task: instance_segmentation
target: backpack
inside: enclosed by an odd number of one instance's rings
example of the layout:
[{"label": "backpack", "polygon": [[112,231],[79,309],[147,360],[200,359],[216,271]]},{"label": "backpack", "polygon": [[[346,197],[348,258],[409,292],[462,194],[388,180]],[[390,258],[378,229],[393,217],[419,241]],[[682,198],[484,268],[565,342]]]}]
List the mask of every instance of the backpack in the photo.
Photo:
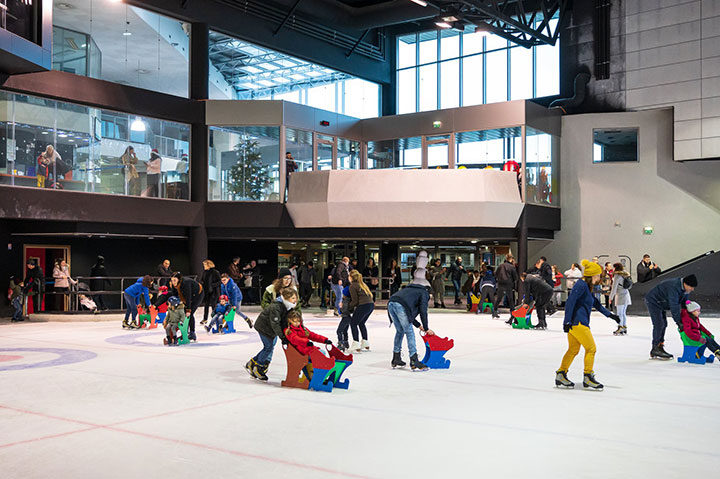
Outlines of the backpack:
[{"label": "backpack", "polygon": [[623,281],[621,285],[624,289],[628,290],[632,288],[633,284],[633,282],[630,276],[628,274],[627,276],[623,276]]}]

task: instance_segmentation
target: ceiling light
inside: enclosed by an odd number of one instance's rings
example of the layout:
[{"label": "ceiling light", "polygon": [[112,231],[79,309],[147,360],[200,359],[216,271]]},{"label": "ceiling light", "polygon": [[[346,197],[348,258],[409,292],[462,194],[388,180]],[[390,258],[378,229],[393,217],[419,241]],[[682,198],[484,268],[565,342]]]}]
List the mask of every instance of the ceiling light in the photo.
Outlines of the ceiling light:
[{"label": "ceiling light", "polygon": [[435,25],[439,28],[445,29],[449,29],[453,27],[452,26],[448,21],[444,20],[444,18],[440,17],[435,20]]},{"label": "ceiling light", "polygon": [[482,23],[477,24],[474,30],[474,33],[479,34],[482,36],[486,36],[491,34],[492,32],[492,27],[488,24],[484,22],[480,22]]},{"label": "ceiling light", "polygon": [[476,240],[471,240],[470,242],[471,244],[475,244],[479,242]]},{"label": "ceiling light", "polygon": [[425,7],[427,6],[427,2],[423,0],[411,0],[412,2],[417,4],[423,7]]},{"label": "ceiling light", "polygon": [[146,126],[144,122],[139,118],[141,117],[136,117],[134,121],[132,122],[131,127],[131,131],[134,131],[143,132],[146,130]]},{"label": "ceiling light", "polygon": [[443,20],[446,22],[455,22],[459,21],[459,18],[457,16],[451,15],[450,16],[446,16],[442,17],[442,21]]}]

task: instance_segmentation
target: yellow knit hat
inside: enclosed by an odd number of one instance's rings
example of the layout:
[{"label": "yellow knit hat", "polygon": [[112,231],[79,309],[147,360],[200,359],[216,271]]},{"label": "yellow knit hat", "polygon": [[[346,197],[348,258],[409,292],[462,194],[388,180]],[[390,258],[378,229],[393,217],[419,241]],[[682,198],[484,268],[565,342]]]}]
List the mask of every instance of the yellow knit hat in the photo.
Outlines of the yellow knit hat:
[{"label": "yellow knit hat", "polygon": [[602,274],[602,267],[596,263],[585,259],[581,262],[584,272],[584,276],[589,277]]}]

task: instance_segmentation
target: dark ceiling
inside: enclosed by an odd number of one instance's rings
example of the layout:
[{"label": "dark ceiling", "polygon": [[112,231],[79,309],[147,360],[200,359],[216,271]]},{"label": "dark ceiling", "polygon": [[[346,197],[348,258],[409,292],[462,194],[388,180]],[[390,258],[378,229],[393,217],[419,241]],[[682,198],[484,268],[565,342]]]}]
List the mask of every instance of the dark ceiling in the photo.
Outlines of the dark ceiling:
[{"label": "dark ceiling", "polygon": [[391,2],[393,0],[336,0],[338,1],[352,7],[363,7]]}]

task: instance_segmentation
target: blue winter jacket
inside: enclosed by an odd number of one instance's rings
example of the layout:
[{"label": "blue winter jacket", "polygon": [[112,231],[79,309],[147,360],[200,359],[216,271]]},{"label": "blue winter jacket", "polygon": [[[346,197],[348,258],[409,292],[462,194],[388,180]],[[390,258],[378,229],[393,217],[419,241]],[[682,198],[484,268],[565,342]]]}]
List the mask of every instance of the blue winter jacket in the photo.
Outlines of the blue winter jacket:
[{"label": "blue winter jacket", "polygon": [[131,296],[137,302],[139,302],[140,297],[144,295],[145,303],[147,306],[151,305],[148,288],[142,285],[143,278],[138,278],[138,280],[132,285],[124,290],[124,292]]},{"label": "blue winter jacket", "polygon": [[215,308],[214,311],[215,314],[220,314],[224,315],[233,307],[230,303],[226,303],[225,305],[218,303]]},{"label": "blue winter jacket", "polygon": [[645,295],[645,301],[648,306],[654,306],[663,310],[670,310],[674,321],[679,325],[682,325],[681,314],[682,307],[688,301],[689,295],[685,290],[683,286],[683,282],[682,278],[675,278],[662,281]]},{"label": "blue winter jacket", "polygon": [[497,284],[496,279],[493,274],[492,271],[487,271],[486,273],[481,280],[480,287],[481,289],[486,286],[491,286],[496,289]]},{"label": "blue winter jacket", "polygon": [[609,318],[611,312],[604,308],[600,302],[591,292],[590,288],[584,280],[578,280],[575,284],[568,297],[565,307],[564,325],[568,324],[574,326],[580,324],[589,327],[590,315],[593,308]]},{"label": "blue winter jacket", "polygon": [[242,301],[243,297],[240,289],[237,285],[233,280],[234,279],[229,278],[227,284],[221,284],[220,295],[227,295],[229,299],[229,303],[233,308],[238,302]]},{"label": "blue winter jacket", "polygon": [[414,319],[419,315],[424,329],[428,330],[428,303],[430,296],[427,287],[417,284],[411,284],[397,292],[390,297],[389,302],[394,302],[402,305],[406,312],[407,316],[417,328],[421,324]]}]

